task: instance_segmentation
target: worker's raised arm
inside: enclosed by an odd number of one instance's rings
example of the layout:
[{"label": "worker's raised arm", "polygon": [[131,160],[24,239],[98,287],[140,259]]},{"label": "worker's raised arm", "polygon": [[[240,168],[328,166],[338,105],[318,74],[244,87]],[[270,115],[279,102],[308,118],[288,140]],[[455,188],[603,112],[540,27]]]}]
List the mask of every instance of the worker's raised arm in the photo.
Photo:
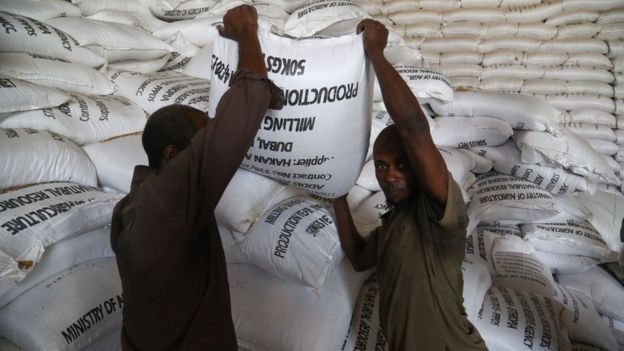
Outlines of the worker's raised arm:
[{"label": "worker's raised arm", "polygon": [[333,204],[337,227],[342,249],[356,271],[360,272],[368,269],[374,266],[377,262],[377,239],[372,235],[366,241],[362,238],[355,227],[345,195],[338,198],[334,199]]},{"label": "worker's raised arm", "polygon": [[386,59],[383,53],[387,43],[388,31],[381,23],[366,18],[358,26],[358,32],[363,32],[364,49],[374,68],[386,108],[397,128],[418,184],[427,194],[434,212],[439,219],[443,214],[447,198],[449,177],[445,162],[433,142],[430,132],[428,121],[416,98],[400,75]]}]

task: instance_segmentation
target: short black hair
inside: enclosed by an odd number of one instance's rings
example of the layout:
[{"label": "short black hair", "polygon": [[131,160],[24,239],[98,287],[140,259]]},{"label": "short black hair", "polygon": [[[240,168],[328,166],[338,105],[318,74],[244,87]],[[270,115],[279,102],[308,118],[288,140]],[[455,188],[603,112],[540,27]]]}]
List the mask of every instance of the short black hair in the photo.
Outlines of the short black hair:
[{"label": "short black hair", "polygon": [[162,153],[167,145],[173,145],[179,150],[185,149],[190,143],[191,139],[198,130],[197,126],[193,122],[190,116],[194,114],[206,114],[202,111],[186,105],[175,104],[160,108],[151,115],[145,126],[142,137],[142,143],[148,158],[149,166],[153,168],[160,168]]}]

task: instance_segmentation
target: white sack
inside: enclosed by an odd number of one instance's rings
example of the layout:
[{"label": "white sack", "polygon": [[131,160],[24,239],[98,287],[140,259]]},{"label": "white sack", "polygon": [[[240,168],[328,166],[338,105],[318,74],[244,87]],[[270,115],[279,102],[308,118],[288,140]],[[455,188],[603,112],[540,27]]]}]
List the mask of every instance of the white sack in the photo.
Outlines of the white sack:
[{"label": "white sack", "polygon": [[60,0],[33,1],[19,0],[0,0],[0,7],[4,11],[10,13],[29,17],[41,21],[45,21],[52,18],[59,17],[80,17],[81,15],[79,8],[69,2]]},{"label": "white sack", "polygon": [[0,180],[0,189],[5,190],[13,187],[46,182],[61,181],[69,181],[92,186],[97,185],[95,167],[81,148],[69,139],[51,132],[31,129],[0,129],[0,156],[0,172],[3,176]]},{"label": "white sack", "polygon": [[373,194],[372,192],[358,185],[354,185],[349,191],[346,199],[349,205],[350,210],[356,208]]},{"label": "white sack", "polygon": [[147,2],[152,13],[156,16],[165,20],[172,21],[176,20],[191,19],[200,14],[209,11],[216,1],[212,0],[153,0]]},{"label": "white sack", "polygon": [[45,22],[67,33],[77,40],[81,46],[86,46],[111,62],[130,60],[149,60],[159,58],[174,50],[171,46],[139,28],[125,24],[71,17],[63,17],[49,20]]},{"label": "white sack", "polygon": [[[309,3],[293,12],[284,25],[284,32],[288,35],[299,38],[311,36],[328,27],[340,21],[349,21],[356,25],[362,19],[369,17],[365,10],[354,1],[346,0],[317,0]],[[355,32],[355,25],[352,30]]]},{"label": "white sack", "polygon": [[571,24],[589,23],[595,21],[599,18],[600,14],[598,11],[582,10],[576,10],[574,11],[566,11],[556,15],[550,17],[546,19],[545,24],[551,26],[557,26]]},{"label": "white sack", "polygon": [[188,76],[184,74],[176,72],[160,72],[151,74],[147,74],[119,71],[108,71],[108,78],[119,87],[115,94],[126,98],[141,106],[144,110],[150,114],[162,107],[174,104],[181,104],[193,107],[203,111],[208,111],[208,101],[211,84],[209,80]]},{"label": "white sack", "polygon": [[533,246],[520,238],[516,236],[504,236],[496,239],[492,251],[492,257],[495,273],[493,277],[493,285],[495,286],[524,291],[544,296],[550,296],[553,290],[554,284],[552,273],[541,261],[532,255],[534,251]]},{"label": "white sack", "polygon": [[506,121],[490,117],[464,117],[455,116],[451,117],[439,117],[435,118],[435,123],[431,129],[431,135],[434,142],[437,146],[443,147],[468,148],[486,146],[496,146],[505,143],[513,134],[513,129]]},{"label": "white sack", "polygon": [[569,342],[567,332],[561,322],[561,318],[568,312],[559,304],[545,297],[522,291],[515,291],[511,289],[492,287],[484,298],[483,306],[478,315],[472,322],[479,331],[490,350],[505,351],[521,351],[544,350],[552,351],[569,349]]},{"label": "white sack", "polygon": [[613,129],[609,127],[596,124],[572,123],[561,124],[581,137],[585,139],[596,139],[608,141],[615,141],[616,137]]},{"label": "white sack", "polygon": [[[335,38],[294,40],[273,35],[260,28],[259,37],[268,69],[268,77],[284,90],[284,106],[282,110],[268,110],[253,144],[242,164],[244,168],[258,172],[325,197],[335,197],[346,193],[354,184],[365,159],[370,126],[372,83],[372,73],[363,53],[362,36],[354,34]],[[238,55],[238,44],[233,41],[221,37],[214,43],[209,113],[212,116],[221,97],[228,88],[227,84],[237,65]],[[339,57],[342,63],[338,67],[332,63]]]},{"label": "white sack", "polygon": [[615,175],[609,164],[584,140],[574,133],[564,128],[555,135],[545,132],[523,131],[517,132],[514,136],[515,141],[521,152],[521,161],[525,163],[538,163],[548,165],[557,165],[569,169],[573,172],[595,180],[601,180],[608,183],[619,183],[619,179]]},{"label": "white sack", "polygon": [[464,260],[461,267],[463,278],[463,304],[469,319],[473,320],[477,318],[478,313],[481,308],[485,296],[492,284],[492,279],[486,266],[481,263]]},{"label": "white sack", "polygon": [[60,241],[49,247],[45,252],[39,262],[25,278],[19,282],[4,281],[8,284],[0,284],[0,309],[16,298],[42,281],[57,273],[74,266],[91,260],[108,257],[116,256],[112,250],[110,239],[110,227],[102,227],[71,238]]},{"label": "white sack", "polygon": [[294,281],[317,288],[321,287],[334,268],[342,259],[344,254],[341,248],[337,230],[330,205],[316,201],[310,198],[301,197],[288,200],[266,211],[256,222],[249,231],[247,236],[240,245],[242,251],[249,261],[270,274],[286,280]]},{"label": "white sack", "polygon": [[[28,273],[39,261],[47,247],[63,239],[92,230],[110,223],[113,208],[121,196],[103,193],[99,189],[73,183],[47,183],[0,194],[0,248],[18,264],[19,272],[12,271],[12,266],[0,267],[0,281],[18,282],[25,278]],[[13,278],[6,277],[12,274]]]},{"label": "white sack", "polygon": [[107,10],[121,11],[123,12],[147,14],[151,15],[148,4],[142,0],[72,0],[72,2],[78,6],[82,12],[83,16],[88,16],[100,11]]},{"label": "white sack", "polygon": [[515,129],[526,129],[542,131],[553,128],[561,119],[561,113],[551,106],[536,98],[528,96],[521,96],[482,92],[455,92],[453,102],[447,103],[443,103],[433,100],[428,103],[437,115],[444,116],[482,116],[493,117],[505,120]]},{"label": "white sack", "polygon": [[588,256],[603,261],[615,261],[619,253],[611,251],[602,237],[590,223],[586,221],[581,223],[575,223],[571,222],[565,223],[523,224],[521,227],[524,234],[524,238],[534,246],[538,250],[560,254]]},{"label": "white sack", "polygon": [[143,61],[144,60],[139,60],[119,61],[108,64],[108,70],[126,71],[140,73],[145,74],[149,74],[154,73],[163,69],[169,60],[172,55],[168,54],[160,58]]},{"label": "white sack", "polygon": [[222,224],[234,231],[242,233],[246,233],[249,229],[266,209],[269,202],[283,190],[285,186],[269,178],[242,169],[238,169],[229,183],[220,199],[214,212],[217,222]]},{"label": "white sack", "polygon": [[56,28],[31,18],[12,14],[7,12],[0,11],[0,22],[2,22],[5,30],[0,33],[2,36],[0,42],[0,52],[25,52],[33,54],[54,57],[81,64],[93,67],[98,67],[106,63],[105,59],[90,50],[80,47],[77,41],[67,34]]},{"label": "white sack", "polygon": [[610,249],[616,252],[621,252],[624,246],[620,237],[620,231],[624,217],[624,196],[601,191],[597,191],[595,194],[579,193],[578,198],[592,213],[592,217],[588,220],[596,229],[600,233]]},{"label": "white sack", "polygon": [[543,263],[555,274],[579,273],[589,269],[599,264],[599,261],[590,257],[573,255],[559,254],[537,250],[532,254]]},{"label": "white sack", "polygon": [[119,23],[140,28],[147,32],[151,33],[163,25],[167,24],[167,22],[160,20],[148,13],[130,12],[111,10],[102,10],[91,15],[85,17],[86,19],[117,23]]},{"label": "white sack", "polygon": [[179,21],[168,23],[156,29],[153,33],[154,36],[162,40],[169,40],[177,35],[177,33],[181,33],[185,38],[198,47],[203,48],[207,46],[211,46],[216,37],[219,36],[216,26],[222,19],[215,17],[208,17],[206,18]]},{"label": "white sack", "polygon": [[129,192],[135,165],[148,165],[148,159],[142,145],[142,134],[135,134],[121,137],[97,143],[86,145],[83,148],[86,153],[94,164],[97,171],[98,182],[100,186],[111,188],[119,192],[125,193]]},{"label": "white sack", "polygon": [[247,350],[291,351],[296,350],[316,351],[339,350],[343,343],[360,287],[369,274],[356,273],[347,260],[343,260],[318,290],[298,283],[277,279],[250,265],[227,265],[232,308],[232,315],[240,348]]},{"label": "white sack", "polygon": [[101,336],[107,334],[121,326],[123,302],[121,283],[114,258],[105,258],[88,262],[65,270],[43,281],[23,294],[3,309],[0,314],[0,334],[26,350],[80,350]]},{"label": "white sack", "polygon": [[351,321],[344,344],[340,350],[345,351],[374,351],[376,350],[383,351],[388,349],[385,337],[381,329],[379,315],[379,288],[376,273],[365,282],[361,289],[355,306],[353,312]]},{"label": "white sack", "polygon": [[468,191],[472,196],[472,200],[467,209],[469,217],[483,221],[504,221],[510,223],[524,223],[552,217],[561,212],[560,206],[550,193],[540,189],[533,183],[517,177],[504,175],[496,172],[491,172],[479,176],[476,184]]},{"label": "white sack", "polygon": [[474,162],[474,167],[470,170],[474,173],[478,174],[482,173],[486,173],[492,170],[493,165],[493,161],[487,158],[483,157],[475,152],[468,149],[462,149],[461,152],[467,155],[472,158]]},{"label": "white sack", "polygon": [[478,154],[493,161],[493,168],[498,172],[505,174],[522,178],[535,184],[540,188],[554,194],[569,194],[578,190],[583,191],[591,190],[586,179],[558,167],[542,166],[543,165],[525,163],[521,162],[520,151],[513,141],[508,142],[496,147],[483,147],[471,148]]},{"label": "white sack", "polygon": [[56,89],[30,83],[22,80],[0,76],[0,113],[34,110],[35,109],[55,107],[65,102],[69,99],[68,95]]},{"label": "white sack", "polygon": [[[620,150],[620,146],[613,142],[597,139],[585,139],[591,146],[595,151],[602,155],[607,156],[611,156],[616,154]],[[615,169],[612,164],[612,168],[616,172],[616,176],[619,172],[619,166]],[[620,184],[617,182],[613,184]],[[609,162],[608,158],[606,162]]]},{"label": "white sack", "polygon": [[570,335],[570,340],[592,345],[608,350],[616,350],[617,344],[615,338],[608,329],[608,325],[606,321],[600,317],[590,297],[579,291],[572,290],[557,284],[553,292],[553,298],[566,307],[570,312],[564,320],[564,324],[568,330]]},{"label": "white sack", "polygon": [[614,115],[605,111],[588,109],[583,109],[579,110],[573,110],[568,112],[565,116],[565,123],[581,123],[594,124],[604,126],[611,128],[616,128],[616,119]]},{"label": "white sack", "polygon": [[543,96],[545,101],[552,106],[560,110],[597,109],[609,113],[617,113],[617,108],[613,99],[605,96],[586,94],[557,94],[555,95],[547,95]]},{"label": "white sack", "polygon": [[376,192],[382,190],[378,182],[376,177],[374,161],[370,160],[364,165],[358,178],[356,184],[372,192]]},{"label": "white sack", "polygon": [[33,83],[51,87],[58,88],[72,92],[83,94],[98,95],[105,95],[112,94],[116,89],[115,85],[108,81],[103,74],[91,67],[77,63],[51,58],[43,57],[31,54],[23,53],[0,53],[0,61],[2,64],[0,67],[0,75],[24,80]]},{"label": "white sack", "polygon": [[384,191],[379,191],[362,202],[355,210],[352,214],[356,227],[361,235],[367,235],[377,227],[381,225],[381,216],[393,208],[386,202]]},{"label": "white sack", "polygon": [[619,320],[624,320],[624,287],[606,271],[599,267],[594,267],[581,273],[573,274],[562,274],[558,275],[558,280],[560,284],[574,290],[580,291],[591,298],[598,312],[602,315]]},{"label": "white sack", "polygon": [[175,50],[170,56],[167,61],[166,65],[164,66],[164,70],[181,70],[190,62],[200,49],[192,43],[185,38],[181,33],[177,33],[172,39],[166,42],[171,45]]},{"label": "white sack", "polygon": [[0,118],[0,128],[28,128],[46,130],[62,135],[81,145],[97,142],[121,135],[143,131],[148,116],[144,110],[134,103],[122,97],[114,96],[92,96],[72,94],[70,100],[57,107],[14,113]]},{"label": "white sack", "polygon": [[[400,65],[396,65],[395,69],[405,81],[412,92],[417,98],[432,98],[437,99],[443,102],[448,102],[453,100],[453,92],[452,87],[448,79],[438,72],[431,69],[420,67],[412,67]],[[382,94],[378,82],[375,80],[375,100],[382,101]]]}]

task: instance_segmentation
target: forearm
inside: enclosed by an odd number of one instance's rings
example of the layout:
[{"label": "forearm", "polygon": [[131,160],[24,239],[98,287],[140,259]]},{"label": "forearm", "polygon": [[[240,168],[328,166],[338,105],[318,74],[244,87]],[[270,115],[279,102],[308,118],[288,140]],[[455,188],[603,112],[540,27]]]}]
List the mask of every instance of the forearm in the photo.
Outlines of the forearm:
[{"label": "forearm", "polygon": [[369,55],[374,68],[386,108],[401,133],[406,133],[411,135],[422,132],[429,134],[429,127],[427,119],[416,98],[404,80],[384,56],[382,51],[380,51]]},{"label": "forearm", "polygon": [[356,228],[353,221],[348,204],[345,198],[339,198],[334,201],[334,209],[337,228],[342,249],[356,271],[361,271],[367,269],[363,261],[366,254],[366,241],[361,237]]},{"label": "forearm", "polygon": [[262,56],[261,46],[257,34],[257,28],[249,28],[239,41],[239,56],[238,69],[245,68],[249,69],[252,72],[262,77],[267,77],[267,71]]}]

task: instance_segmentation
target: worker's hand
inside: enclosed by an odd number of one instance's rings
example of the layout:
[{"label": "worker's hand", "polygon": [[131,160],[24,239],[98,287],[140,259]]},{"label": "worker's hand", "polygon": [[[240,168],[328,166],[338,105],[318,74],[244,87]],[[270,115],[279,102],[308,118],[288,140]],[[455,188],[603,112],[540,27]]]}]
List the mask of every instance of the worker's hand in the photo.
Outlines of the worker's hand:
[{"label": "worker's hand", "polygon": [[228,11],[223,18],[223,24],[217,27],[220,34],[222,36],[233,40],[239,42],[245,38],[249,34],[257,35],[257,22],[258,16],[255,8],[248,5],[241,5]]},{"label": "worker's hand", "polygon": [[358,34],[363,32],[363,38],[364,48],[367,55],[372,56],[376,54],[382,54],[387,44],[388,35],[388,31],[382,23],[371,19],[364,19],[358,24],[357,29]]}]

